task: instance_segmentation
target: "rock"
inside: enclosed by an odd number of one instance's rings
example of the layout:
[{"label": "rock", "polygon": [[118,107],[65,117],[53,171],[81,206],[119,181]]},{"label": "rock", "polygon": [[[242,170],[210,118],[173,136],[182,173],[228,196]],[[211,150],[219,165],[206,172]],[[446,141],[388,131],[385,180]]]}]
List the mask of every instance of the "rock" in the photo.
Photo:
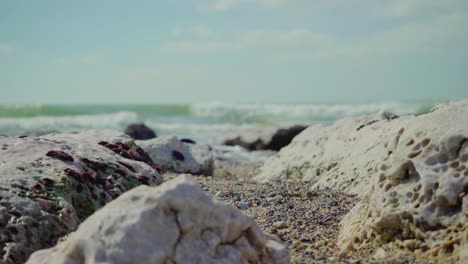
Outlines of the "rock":
[{"label": "rock", "polygon": [[306,126],[296,125],[291,127],[279,129],[273,136],[270,142],[266,145],[265,149],[277,151],[288,145],[289,145],[293,138],[303,131],[303,130],[307,128]]},{"label": "rock", "polygon": [[320,125],[310,127],[297,136],[290,145],[284,148],[275,156],[266,161],[256,179],[262,181],[300,179],[311,184],[313,189],[329,189],[358,195],[361,200],[342,221],[343,227],[339,240],[343,251],[361,249],[365,246],[376,249],[382,248],[387,252],[412,252],[422,258],[433,258],[443,263],[468,262],[462,252],[468,251],[467,227],[468,203],[468,131],[468,100],[446,104],[438,107],[429,113],[417,116],[405,116],[397,118],[389,114],[366,118],[348,118],[341,120],[330,126]]},{"label": "rock", "polygon": [[240,201],[238,205],[241,210],[245,210],[249,208],[250,207],[250,203],[245,201]]},{"label": "rock", "polygon": [[286,228],[288,226],[286,222],[287,221],[276,221],[278,222],[274,222],[273,225],[274,228],[279,229]]},{"label": "rock", "polygon": [[306,126],[295,125],[297,126],[286,127],[266,126],[261,126],[231,133],[220,139],[220,143],[223,145],[234,146],[238,145],[248,150],[273,150],[277,151],[286,146],[291,142],[294,137],[304,130]]},{"label": "rock", "polygon": [[156,136],[155,132],[144,124],[129,124],[125,130],[125,134],[129,135],[132,138],[138,140],[146,140],[156,138]]},{"label": "rock", "polygon": [[211,149],[208,145],[194,144],[187,144],[180,141],[176,136],[163,136],[154,139],[141,141],[136,141],[136,144],[146,151],[153,160],[161,169],[177,173],[186,173],[211,175],[212,173],[213,154],[211,153]]},{"label": "rock", "polygon": [[126,191],[142,183],[156,185],[163,181],[160,174],[151,167],[152,163],[141,149],[137,147],[129,137],[121,133],[112,131],[90,131],[74,134],[50,134],[39,137],[9,138],[0,138],[0,179],[0,263],[23,263],[33,251],[54,245],[59,238],[76,229],[79,223],[99,208]]},{"label": "rock", "polygon": [[284,246],[262,231],[252,218],[248,217],[232,206],[211,199],[190,176],[181,176],[156,187],[141,186],[124,194],[98,211],[80,225],[77,231],[53,248],[35,252],[27,262],[32,264],[79,263],[104,263],[108,264],[129,263],[153,264],[174,263],[290,263],[289,253]]}]

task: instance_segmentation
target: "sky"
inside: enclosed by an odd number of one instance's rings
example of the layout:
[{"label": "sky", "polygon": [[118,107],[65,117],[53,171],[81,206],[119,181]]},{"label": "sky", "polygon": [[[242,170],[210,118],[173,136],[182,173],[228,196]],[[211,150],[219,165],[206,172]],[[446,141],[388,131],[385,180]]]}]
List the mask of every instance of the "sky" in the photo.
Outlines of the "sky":
[{"label": "sky", "polygon": [[410,100],[443,100],[468,98],[468,1],[464,0],[200,0],[85,0],[75,1],[53,0],[0,0],[0,103],[174,103],[219,101],[228,102],[356,102]]}]

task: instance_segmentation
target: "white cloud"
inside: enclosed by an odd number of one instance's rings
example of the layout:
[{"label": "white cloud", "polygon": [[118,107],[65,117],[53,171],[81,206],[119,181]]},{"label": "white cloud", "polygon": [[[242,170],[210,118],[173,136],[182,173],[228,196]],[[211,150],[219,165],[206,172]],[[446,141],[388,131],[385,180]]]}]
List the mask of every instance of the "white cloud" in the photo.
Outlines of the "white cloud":
[{"label": "white cloud", "polygon": [[14,46],[10,44],[4,43],[0,43],[0,55],[7,55],[12,54],[15,50],[15,46]]},{"label": "white cloud", "polygon": [[432,19],[401,26],[393,29],[376,33],[364,38],[353,41],[335,41],[323,49],[315,50],[293,50],[284,54],[281,59],[292,60],[307,60],[331,57],[347,57],[354,58],[373,57],[396,56],[443,56],[447,55],[464,56],[468,56],[468,36],[466,33],[466,26],[468,23],[468,13],[462,13],[436,17]]},{"label": "white cloud", "polygon": [[204,25],[196,25],[185,27],[178,24],[171,27],[171,35],[177,37],[179,37],[185,34],[190,34],[200,38],[206,38],[211,36],[215,34],[213,30],[208,27]]},{"label": "white cloud", "polygon": [[367,57],[409,55],[468,55],[468,34],[466,34],[466,25],[468,25],[468,13],[457,13],[446,15],[420,20],[356,39],[338,38],[328,34],[302,29],[295,29],[283,31],[267,31],[263,30],[225,34],[211,34],[209,39],[203,38],[169,42],[160,47],[163,51],[176,52],[221,52],[237,50],[266,49],[275,50],[283,59],[294,60],[305,60],[335,57]]},{"label": "white cloud", "polygon": [[209,11],[226,11],[247,4],[268,8],[275,8],[283,5],[288,2],[285,0],[215,0],[211,2],[203,4],[201,7],[201,9]]},{"label": "white cloud", "polygon": [[217,35],[212,34],[209,36],[216,36],[218,40],[204,40],[192,41],[194,40],[170,42],[163,45],[161,50],[168,51],[194,52],[198,51],[202,52],[234,50],[260,47],[261,48],[297,48],[301,47],[312,48],[322,47],[334,42],[334,40],[331,36],[321,33],[313,32],[303,29],[294,29],[287,31],[261,31],[263,30],[240,33],[230,34],[230,38],[226,39],[224,35],[216,34]]},{"label": "white cloud", "polygon": [[468,1],[464,0],[393,0],[389,1],[386,1],[385,4],[373,11],[379,15],[390,16],[403,17],[416,16],[431,16],[444,14],[448,14],[462,10],[466,10],[468,7]]}]

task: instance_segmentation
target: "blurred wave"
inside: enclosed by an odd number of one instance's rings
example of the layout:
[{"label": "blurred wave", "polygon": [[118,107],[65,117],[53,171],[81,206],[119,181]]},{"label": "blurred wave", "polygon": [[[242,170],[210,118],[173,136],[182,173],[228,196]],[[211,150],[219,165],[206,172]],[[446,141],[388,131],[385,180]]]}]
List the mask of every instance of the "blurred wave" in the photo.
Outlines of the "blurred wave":
[{"label": "blurred wave", "polygon": [[16,135],[49,132],[64,132],[79,131],[91,129],[108,129],[123,130],[128,124],[140,122],[144,122],[159,134],[168,134],[191,137],[197,139],[208,140],[235,129],[251,127],[261,124],[311,124],[319,122],[330,122],[348,116],[370,115],[380,111],[388,111],[399,115],[412,114],[418,114],[429,111],[432,107],[441,102],[390,102],[353,104],[349,103],[333,104],[242,104],[218,102],[208,103],[180,104],[128,105],[123,104],[107,105],[44,105],[40,104],[20,105],[0,105],[0,135],[12,136]]}]

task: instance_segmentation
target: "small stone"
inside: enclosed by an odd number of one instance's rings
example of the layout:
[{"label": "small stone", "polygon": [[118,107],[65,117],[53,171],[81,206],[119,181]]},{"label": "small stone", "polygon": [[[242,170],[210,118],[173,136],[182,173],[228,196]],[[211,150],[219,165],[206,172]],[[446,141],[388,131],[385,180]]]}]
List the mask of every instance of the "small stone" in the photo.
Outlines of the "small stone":
[{"label": "small stone", "polygon": [[282,229],[287,227],[288,226],[286,222],[287,221],[277,221],[273,223],[273,227],[277,229]]},{"label": "small stone", "polygon": [[217,197],[221,198],[226,196],[226,193],[222,191],[218,191],[215,195]]},{"label": "small stone", "polygon": [[238,205],[240,209],[245,210],[249,208],[250,206],[250,204],[249,203],[244,201],[240,201]]}]

